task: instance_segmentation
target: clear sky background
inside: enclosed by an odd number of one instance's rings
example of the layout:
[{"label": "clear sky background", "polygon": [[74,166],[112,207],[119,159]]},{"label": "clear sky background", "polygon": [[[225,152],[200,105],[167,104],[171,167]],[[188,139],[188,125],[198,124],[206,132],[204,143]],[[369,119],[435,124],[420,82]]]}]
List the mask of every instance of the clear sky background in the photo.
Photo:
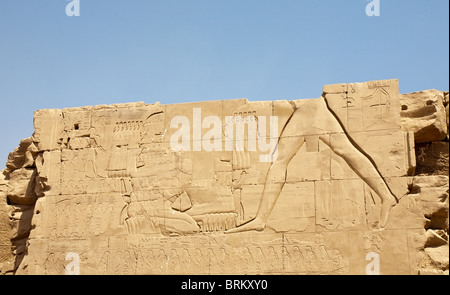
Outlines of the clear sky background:
[{"label": "clear sky background", "polygon": [[80,17],[67,17],[65,10],[69,0],[0,0],[0,167],[4,166],[9,152],[19,145],[20,140],[33,135],[33,112],[38,109],[145,101],[150,104],[158,101],[164,104],[221,99],[246,98],[250,100],[265,100],[315,98],[321,95],[323,85],[397,78],[400,82],[400,92],[405,93],[428,89],[449,90],[449,0],[380,0],[380,16],[368,17],[364,11],[369,0],[80,0]]}]

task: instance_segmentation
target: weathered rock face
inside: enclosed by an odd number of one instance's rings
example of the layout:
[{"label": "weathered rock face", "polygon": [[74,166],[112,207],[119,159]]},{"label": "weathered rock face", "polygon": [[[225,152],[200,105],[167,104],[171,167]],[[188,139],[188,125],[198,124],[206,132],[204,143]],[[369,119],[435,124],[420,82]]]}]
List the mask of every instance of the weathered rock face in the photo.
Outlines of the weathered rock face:
[{"label": "weathered rock face", "polygon": [[438,141],[436,142],[424,143],[416,144],[416,160],[417,162],[416,175],[449,175],[449,141]]},{"label": "weathered rock face", "polygon": [[448,133],[448,121],[446,111],[446,104],[444,96],[444,92],[433,90],[423,91],[400,95],[402,125],[402,129],[406,131],[413,131],[415,136],[415,141],[418,143],[430,142],[444,140]]},{"label": "weathered rock face", "polygon": [[434,91],[399,96],[397,79],[363,83],[327,85],[319,99],[287,101],[250,102],[244,99],[171,105],[137,103],[55,110],[40,110],[35,113],[35,132],[32,138],[24,140],[10,156],[0,182],[0,227],[0,272],[5,273],[28,274],[60,274],[78,272],[84,274],[439,274],[448,273],[448,160],[447,121],[445,117],[445,93]]},{"label": "weathered rock face", "polygon": [[6,273],[7,271],[11,272],[15,269],[13,264],[14,258],[11,249],[11,239],[13,232],[10,225],[9,216],[9,207],[5,201],[7,189],[7,183],[9,182],[4,179],[3,175],[0,175],[0,197],[2,197],[2,201],[0,203],[0,273]]},{"label": "weathered rock face", "polygon": [[31,223],[34,213],[34,207],[38,197],[37,172],[35,165],[36,150],[32,138],[28,138],[21,141],[19,148],[10,154],[6,165],[7,167],[0,176],[0,197],[2,201],[0,204],[0,273],[4,274],[9,273],[14,273],[26,253],[28,237],[32,228]]}]

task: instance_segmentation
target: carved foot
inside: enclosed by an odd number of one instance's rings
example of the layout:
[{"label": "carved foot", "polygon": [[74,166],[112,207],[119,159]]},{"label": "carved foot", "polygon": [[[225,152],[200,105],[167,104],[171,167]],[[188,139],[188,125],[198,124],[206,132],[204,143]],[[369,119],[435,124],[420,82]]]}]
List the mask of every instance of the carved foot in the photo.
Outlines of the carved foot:
[{"label": "carved foot", "polygon": [[396,197],[392,195],[392,198],[387,199],[389,200],[384,200],[382,203],[380,215],[380,229],[385,229],[385,228],[387,225],[389,218],[390,213],[393,207],[394,208],[397,204],[398,202]]},{"label": "carved foot", "polygon": [[256,218],[238,227],[225,231],[225,233],[235,233],[247,231],[253,231],[251,230],[258,231],[263,231],[265,228],[265,223],[261,220],[258,218]]}]

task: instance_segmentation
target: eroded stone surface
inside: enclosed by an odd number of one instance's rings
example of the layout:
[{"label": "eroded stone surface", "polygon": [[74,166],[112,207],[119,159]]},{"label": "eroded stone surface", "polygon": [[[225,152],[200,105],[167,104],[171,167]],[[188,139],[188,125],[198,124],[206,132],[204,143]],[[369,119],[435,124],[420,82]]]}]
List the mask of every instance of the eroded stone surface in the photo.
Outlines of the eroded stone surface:
[{"label": "eroded stone surface", "polygon": [[444,93],[436,90],[428,90],[400,95],[401,111],[402,129],[406,131],[413,131],[415,135],[415,142],[420,143],[438,141],[445,139],[448,133],[448,127]]},{"label": "eroded stone surface", "polygon": [[437,141],[439,142],[424,143],[416,145],[416,157],[417,167],[415,173],[417,175],[449,175],[449,141]]},{"label": "eroded stone surface", "polygon": [[[5,200],[0,207],[0,266],[2,273],[33,274],[64,274],[71,254],[79,257],[81,274],[366,274],[440,274],[448,272],[448,173],[442,165],[435,169],[427,164],[435,158],[448,163],[448,154],[435,155],[443,143],[434,144],[423,152],[425,160],[416,160],[414,133],[420,136],[416,143],[429,138],[420,138],[421,130],[437,130],[441,141],[440,117],[434,100],[431,124],[422,124],[423,116],[405,116],[412,122],[406,124],[396,79],[361,83],[326,85],[321,98],[293,101],[253,102],[243,99],[170,105],[134,103],[55,110],[40,110],[35,113],[35,134],[12,153],[0,184],[0,196]],[[415,93],[407,107],[416,108]],[[416,168],[422,173],[414,177]]]}]

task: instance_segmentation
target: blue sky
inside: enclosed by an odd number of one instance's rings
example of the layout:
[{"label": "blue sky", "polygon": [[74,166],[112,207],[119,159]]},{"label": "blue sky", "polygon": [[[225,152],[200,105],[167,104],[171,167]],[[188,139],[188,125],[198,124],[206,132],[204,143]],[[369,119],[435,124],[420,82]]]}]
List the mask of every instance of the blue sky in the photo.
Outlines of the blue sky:
[{"label": "blue sky", "polygon": [[0,166],[4,166],[9,152],[14,150],[21,140],[33,134],[33,112],[38,109],[67,107],[140,101],[170,103],[239,98],[262,100],[319,98],[324,84],[344,83],[396,78],[400,79],[400,92],[405,93],[428,89],[449,90],[449,0],[380,0],[380,16],[368,17],[364,11],[369,0],[144,0],[80,0],[80,16],[68,17],[65,10],[70,0],[0,0]]}]

